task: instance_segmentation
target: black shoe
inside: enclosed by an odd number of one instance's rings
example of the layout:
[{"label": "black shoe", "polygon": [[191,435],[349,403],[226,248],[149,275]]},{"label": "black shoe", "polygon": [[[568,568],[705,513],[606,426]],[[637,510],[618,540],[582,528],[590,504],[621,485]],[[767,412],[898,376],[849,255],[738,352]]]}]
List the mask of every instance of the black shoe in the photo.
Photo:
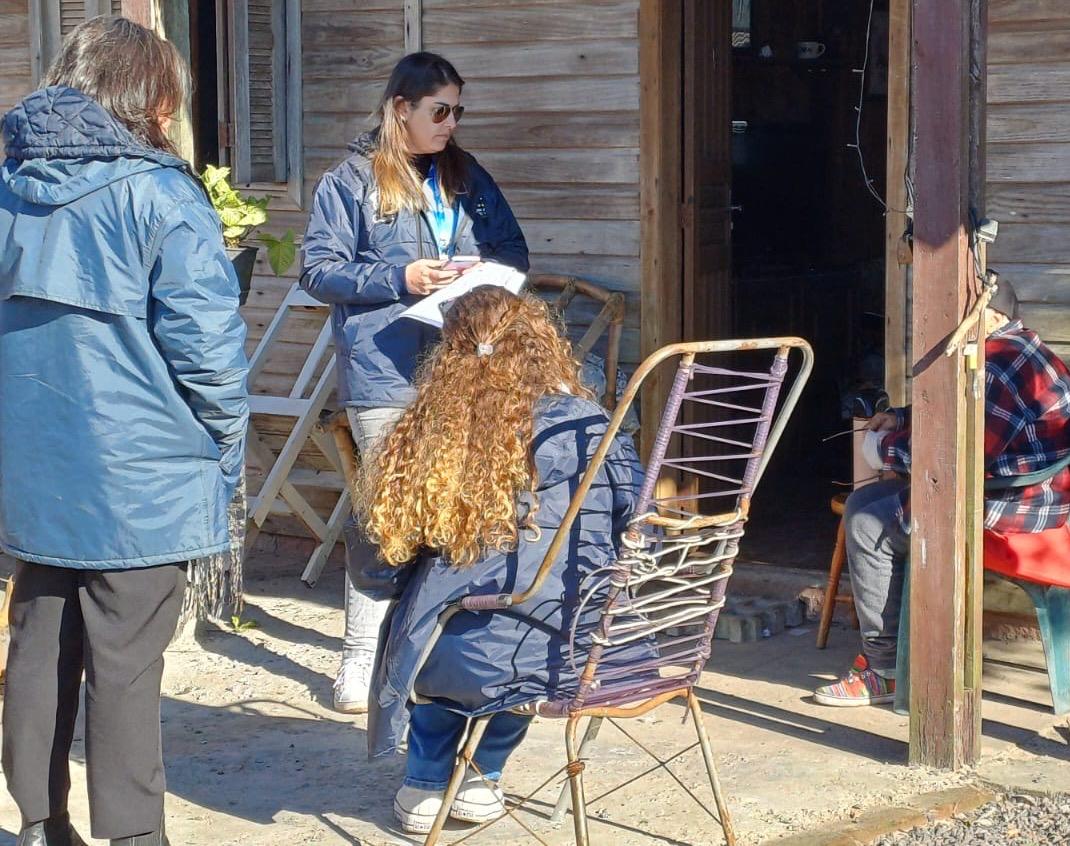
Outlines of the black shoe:
[{"label": "black shoe", "polygon": [[110,846],[171,846],[161,823],[161,828],[157,831],[129,837],[110,840]]},{"label": "black shoe", "polygon": [[15,846],[88,846],[72,827],[68,813],[65,812],[52,818],[25,827],[21,830]]}]

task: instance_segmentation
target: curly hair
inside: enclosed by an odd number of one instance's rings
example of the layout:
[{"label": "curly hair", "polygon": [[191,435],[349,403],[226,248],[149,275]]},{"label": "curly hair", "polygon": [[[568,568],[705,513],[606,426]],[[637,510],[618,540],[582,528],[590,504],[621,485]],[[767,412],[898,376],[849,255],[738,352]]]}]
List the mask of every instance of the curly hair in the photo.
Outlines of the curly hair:
[{"label": "curly hair", "polygon": [[524,491],[531,492],[532,506],[522,521],[531,527],[538,504],[534,494],[537,482],[532,447],[535,403],[545,395],[564,392],[586,396],[570,346],[542,301],[530,295],[514,295],[498,287],[479,287],[457,300],[445,319],[441,341],[421,367],[416,378],[417,398],[367,465],[361,496],[368,537],[378,545],[382,560],[399,567],[425,549],[440,551],[457,567],[469,567],[487,550],[513,550],[519,539],[518,497]]}]

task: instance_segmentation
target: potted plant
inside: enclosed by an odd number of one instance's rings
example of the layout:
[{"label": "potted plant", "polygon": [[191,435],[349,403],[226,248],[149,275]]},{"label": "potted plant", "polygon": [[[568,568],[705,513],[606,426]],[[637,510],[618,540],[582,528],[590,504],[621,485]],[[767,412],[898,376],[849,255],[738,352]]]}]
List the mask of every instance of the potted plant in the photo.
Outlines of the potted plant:
[{"label": "potted plant", "polygon": [[[268,222],[267,206],[270,199],[243,196],[228,183],[230,168],[207,165],[201,178],[214,208],[221,220],[225,245],[239,281],[240,293],[240,304],[244,305],[249,295],[258,247],[247,242],[252,231]],[[258,239],[266,246],[268,261],[274,273],[279,276],[288,270],[296,258],[296,246],[294,232],[290,229],[280,238],[262,232]]]}]

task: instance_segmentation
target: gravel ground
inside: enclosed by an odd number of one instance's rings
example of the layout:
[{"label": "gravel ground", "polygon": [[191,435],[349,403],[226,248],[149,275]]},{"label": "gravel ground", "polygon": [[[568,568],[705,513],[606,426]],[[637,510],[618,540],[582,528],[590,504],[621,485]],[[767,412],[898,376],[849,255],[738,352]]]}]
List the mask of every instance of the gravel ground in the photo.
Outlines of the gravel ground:
[{"label": "gravel ground", "polygon": [[1002,846],[1054,846],[1058,844],[1070,844],[1070,796],[1038,798],[1026,795],[1015,795],[931,826],[881,838],[873,846]]}]

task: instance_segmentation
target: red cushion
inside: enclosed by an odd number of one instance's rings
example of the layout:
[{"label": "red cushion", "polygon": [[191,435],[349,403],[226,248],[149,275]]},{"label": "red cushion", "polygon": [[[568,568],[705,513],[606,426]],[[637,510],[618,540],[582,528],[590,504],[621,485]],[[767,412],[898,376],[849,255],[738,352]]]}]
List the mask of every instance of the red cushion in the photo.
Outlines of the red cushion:
[{"label": "red cushion", "polygon": [[1020,533],[1002,534],[987,530],[983,533],[984,567],[1005,576],[1046,585],[1070,587],[1070,523],[1062,527],[1035,533]]}]

